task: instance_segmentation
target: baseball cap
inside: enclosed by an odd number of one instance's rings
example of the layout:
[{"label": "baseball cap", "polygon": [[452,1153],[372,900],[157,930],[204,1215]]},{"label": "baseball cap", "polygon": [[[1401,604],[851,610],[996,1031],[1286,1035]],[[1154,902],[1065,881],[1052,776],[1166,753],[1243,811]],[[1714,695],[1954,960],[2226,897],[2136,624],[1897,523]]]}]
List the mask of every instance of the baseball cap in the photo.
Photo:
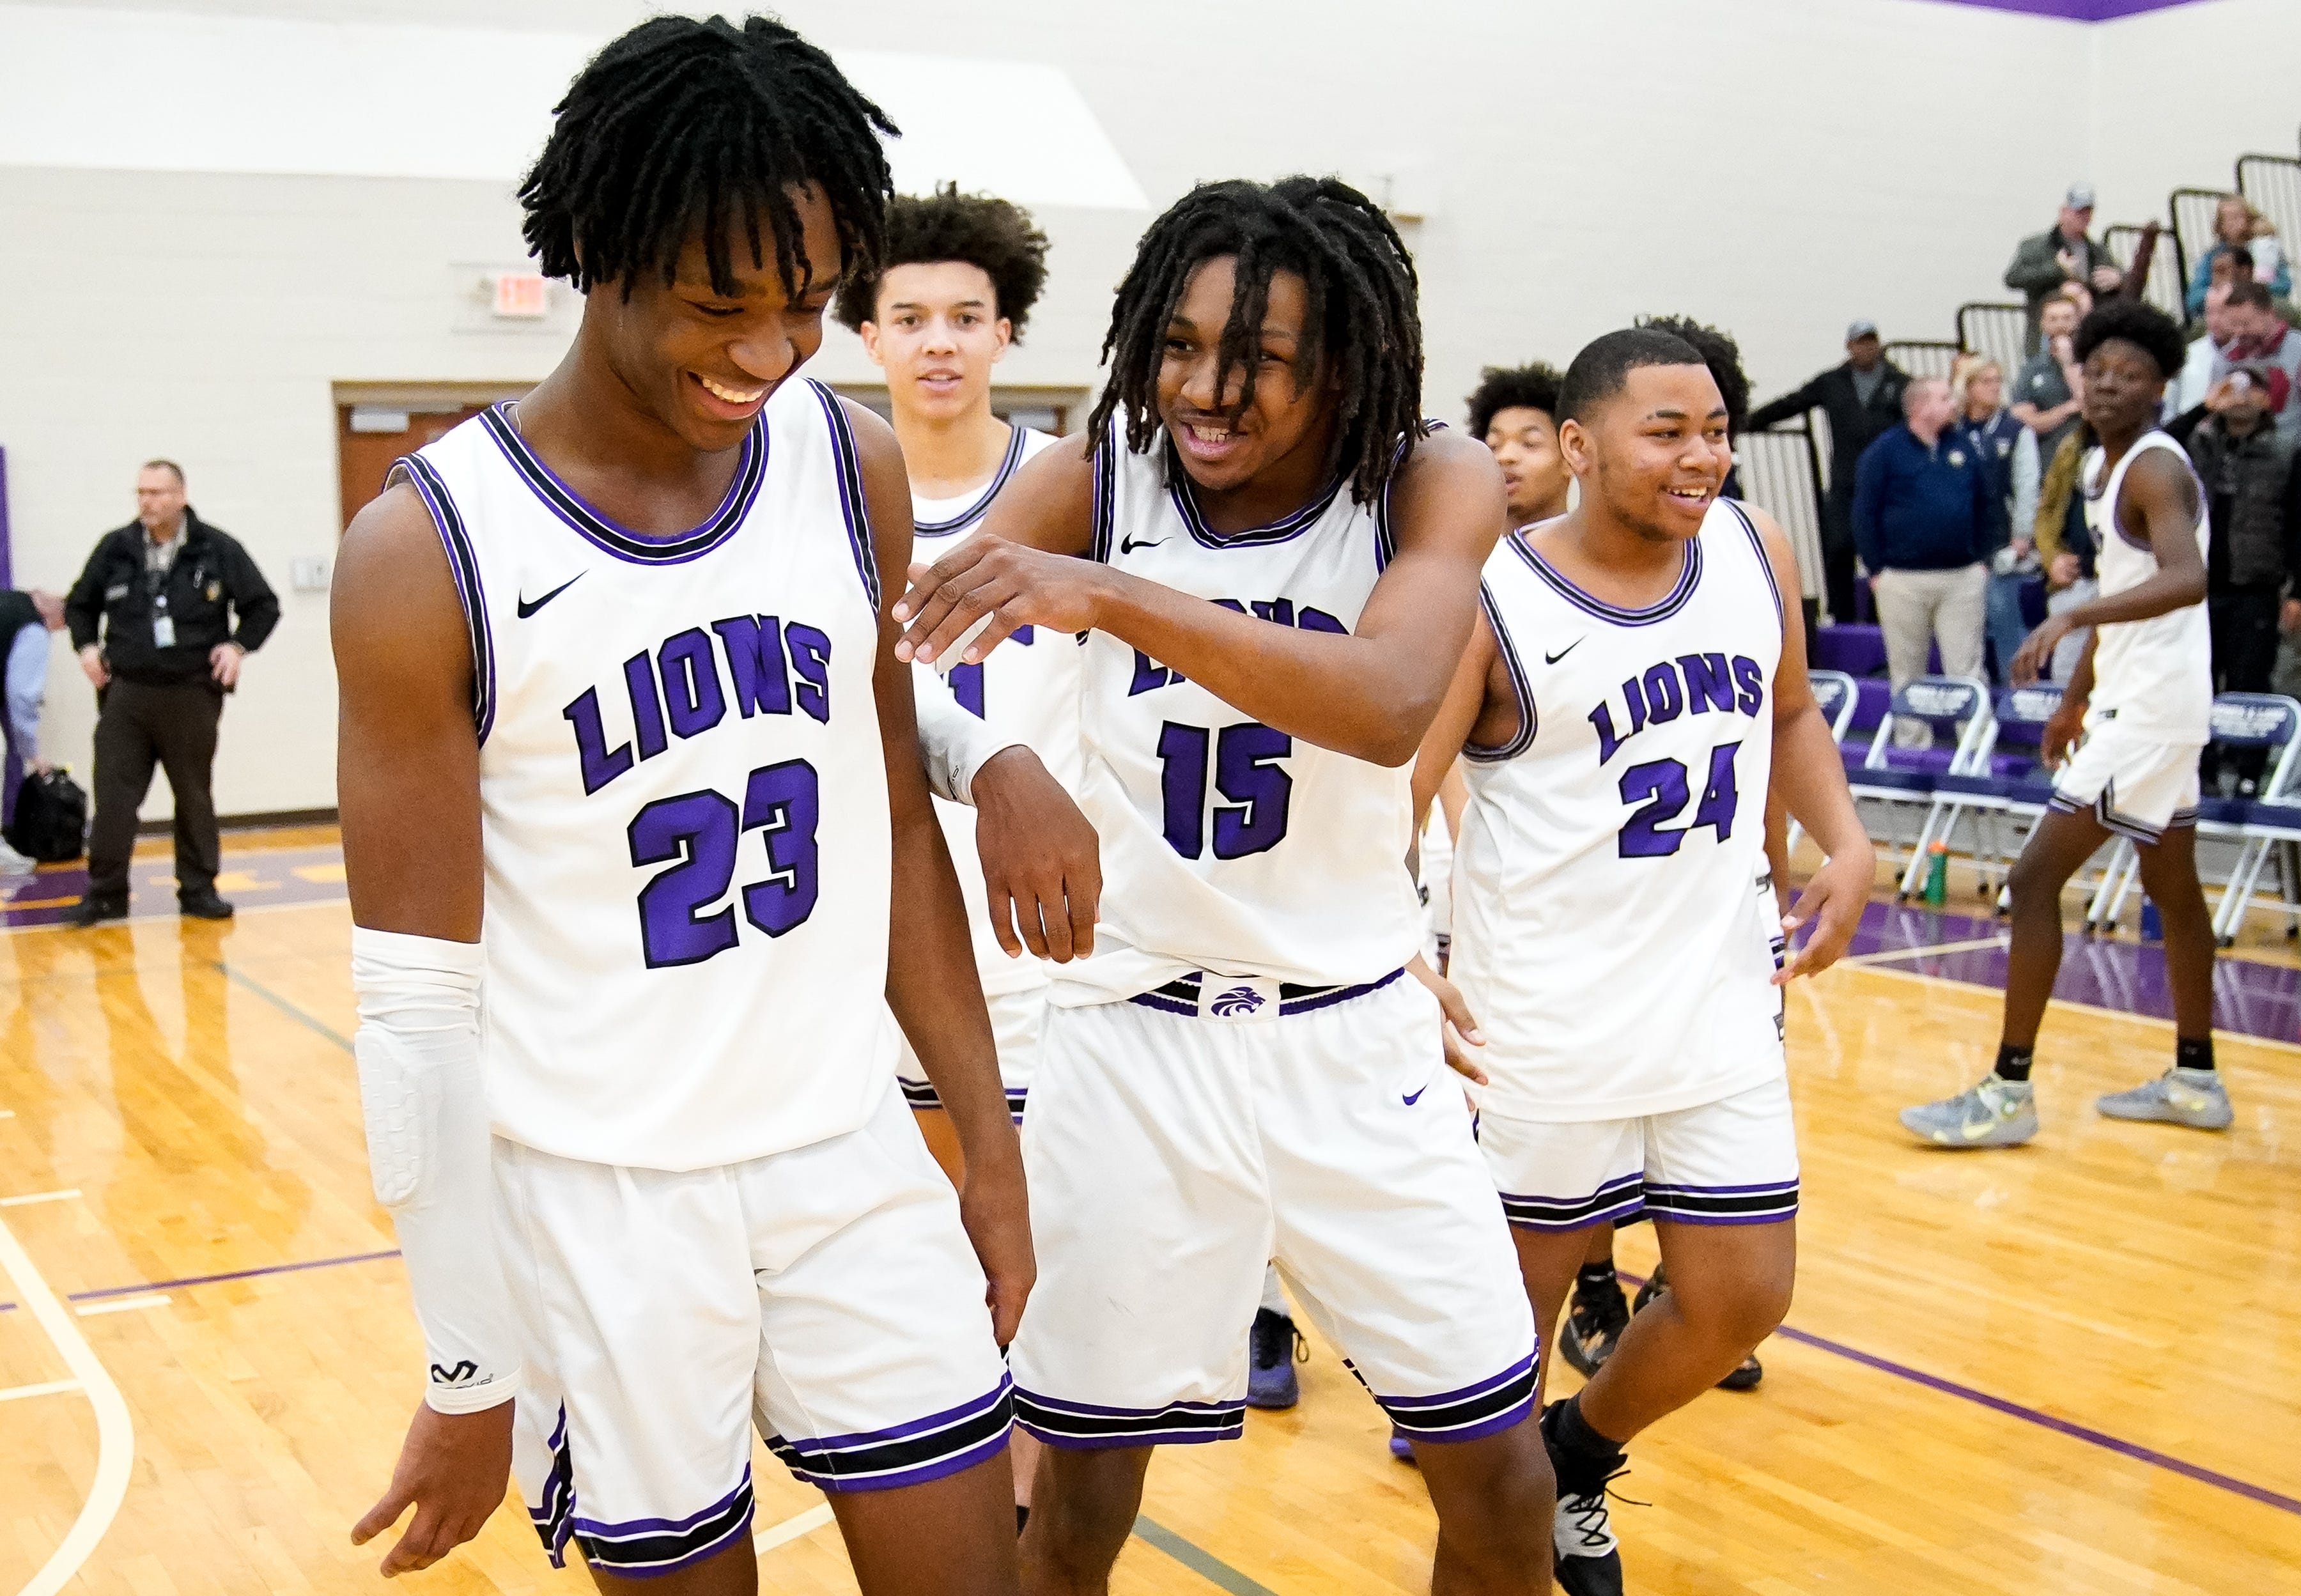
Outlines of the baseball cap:
[{"label": "baseball cap", "polygon": [[2071,209],[2090,210],[2096,206],[2096,196],[2092,186],[2086,182],[2077,182],[2070,186],[2065,196],[2065,204]]},{"label": "baseball cap", "polygon": [[1863,338],[1878,336],[1878,326],[1872,321],[1866,319],[1858,319],[1850,324],[1847,330],[1845,341],[1849,344]]}]

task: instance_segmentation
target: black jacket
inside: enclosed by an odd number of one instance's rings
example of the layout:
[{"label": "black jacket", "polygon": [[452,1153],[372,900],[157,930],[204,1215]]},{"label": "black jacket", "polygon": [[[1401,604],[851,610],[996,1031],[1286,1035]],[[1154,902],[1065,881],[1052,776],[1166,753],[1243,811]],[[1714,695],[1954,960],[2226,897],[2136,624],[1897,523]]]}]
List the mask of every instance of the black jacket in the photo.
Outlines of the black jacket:
[{"label": "black jacket", "polygon": [[2209,420],[2190,434],[2186,447],[2206,493],[2210,531],[2208,556],[2209,574],[2216,589],[2270,588],[2280,584],[2289,572],[2301,577],[2301,506],[2295,501],[2301,477],[2295,470],[2296,443],[2265,419],[2244,439],[2227,434],[2217,420]]},{"label": "black jacket", "polygon": [[1762,406],[1752,414],[1747,424],[1749,430],[1763,429],[1817,407],[1828,415],[1832,447],[1830,493],[1850,503],[1854,489],[1859,459],[1870,444],[1902,421],[1903,395],[1910,378],[1889,361],[1881,363],[1883,376],[1867,405],[1862,404],[1854,385],[1851,361],[1820,373],[1800,389]]},{"label": "black jacket", "polygon": [[146,581],[144,528],[134,521],[103,536],[66,600],[66,618],[75,651],[97,641],[100,624],[107,662],[115,678],[155,686],[210,679],[209,654],[228,639],[251,652],[259,648],[278,623],[280,605],[261,573],[236,539],[204,522],[187,506],[183,541],[163,586],[176,642],[162,649],[155,642],[155,596]]}]

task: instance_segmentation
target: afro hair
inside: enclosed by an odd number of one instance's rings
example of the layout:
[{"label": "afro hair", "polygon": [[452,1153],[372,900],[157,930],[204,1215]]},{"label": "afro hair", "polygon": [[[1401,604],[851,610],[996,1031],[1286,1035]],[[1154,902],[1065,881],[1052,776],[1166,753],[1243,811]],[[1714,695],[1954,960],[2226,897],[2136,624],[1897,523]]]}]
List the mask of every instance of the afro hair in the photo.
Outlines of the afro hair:
[{"label": "afro hair", "polygon": [[2073,352],[2079,363],[2107,341],[2121,340],[2135,345],[2153,361],[2162,379],[2170,380],[2184,368],[2188,348],[2180,327],[2164,313],[2141,301],[2115,297],[2097,306],[2080,324],[2073,338]]},{"label": "afro hair", "polygon": [[962,195],[954,183],[927,196],[895,196],[887,205],[885,248],[870,270],[852,272],[840,288],[834,311],[837,321],[856,330],[875,316],[877,295],[886,270],[903,264],[957,261],[979,267],[993,284],[996,313],[1009,322],[1015,340],[1020,342],[1029,313],[1045,284],[1048,240],[1025,210],[1006,200],[983,195]]},{"label": "afro hair", "polygon": [[1563,380],[1560,372],[1546,363],[1535,363],[1514,368],[1489,367],[1482,371],[1479,385],[1467,398],[1470,436],[1482,441],[1496,414],[1510,408],[1533,408],[1555,420],[1559,414],[1559,400]]}]

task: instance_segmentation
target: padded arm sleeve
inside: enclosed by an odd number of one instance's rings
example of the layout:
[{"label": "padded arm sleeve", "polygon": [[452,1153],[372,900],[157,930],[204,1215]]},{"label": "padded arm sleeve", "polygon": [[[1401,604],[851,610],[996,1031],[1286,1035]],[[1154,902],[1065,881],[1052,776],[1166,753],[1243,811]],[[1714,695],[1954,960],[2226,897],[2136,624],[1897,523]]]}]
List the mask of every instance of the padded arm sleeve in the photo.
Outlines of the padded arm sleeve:
[{"label": "padded arm sleeve", "polygon": [[916,721],[922,756],[930,790],[941,798],[972,807],[972,782],[983,764],[1005,748],[1018,745],[1016,740],[1001,738],[983,721],[961,707],[950,693],[938,685],[916,692]]},{"label": "padded arm sleeve", "polygon": [[426,1346],[428,1404],[441,1413],[462,1414],[494,1407],[515,1395],[521,1373],[518,1335],[506,1284],[495,1247],[489,1124],[480,1055],[479,999],[484,963],[479,945],[354,928],[351,966],[360,1019],[355,1047],[374,1195],[394,1219]]}]

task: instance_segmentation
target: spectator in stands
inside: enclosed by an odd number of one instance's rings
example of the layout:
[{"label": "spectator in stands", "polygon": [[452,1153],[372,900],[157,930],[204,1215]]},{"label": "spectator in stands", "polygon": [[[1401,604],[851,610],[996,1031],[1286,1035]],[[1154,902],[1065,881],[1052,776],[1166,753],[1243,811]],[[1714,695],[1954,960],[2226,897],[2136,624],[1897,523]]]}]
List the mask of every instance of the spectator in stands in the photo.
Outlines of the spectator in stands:
[{"label": "spectator in stands", "polygon": [[2124,275],[2104,247],[2088,236],[2096,201],[2091,185],[2081,182],[2070,186],[2054,225],[2039,235],[2021,241],[2004,275],[2005,287],[2023,293],[2029,312],[2028,352],[2035,354],[2040,344],[2040,312],[2050,298],[2068,281],[2079,281],[2104,294],[2121,287]]},{"label": "spectator in stands", "polygon": [[[0,660],[4,660],[5,740],[7,752],[25,773],[44,773],[52,766],[41,754],[38,735],[47,674],[50,635],[65,625],[63,597],[48,590],[0,590]],[[18,877],[32,873],[34,863],[0,841],[0,879]]]},{"label": "spectator in stands", "polygon": [[1485,367],[1477,388],[1466,400],[1471,435],[1485,442],[1503,472],[1508,515],[1513,530],[1566,514],[1573,478],[1558,447],[1555,416],[1562,378],[1553,367],[1537,363],[1516,368]]},{"label": "spectator in stands", "polygon": [[2059,291],[2047,300],[2041,313],[2042,345],[2025,361],[2014,379],[2011,415],[2036,436],[2040,464],[2049,463],[2063,440],[2078,427],[2082,400],[2082,374],[2074,357],[2072,338],[2082,314],[2073,296]]},{"label": "spectator in stands", "polygon": [[2291,298],[2292,275],[2272,225],[2240,195],[2230,194],[2222,198],[2215,215],[2214,241],[2198,258],[2186,292],[2188,316],[2194,321],[2205,313],[2207,292],[2217,280],[2215,267],[2227,262],[2235,252],[2242,251],[2248,268],[2246,275],[2267,286],[2273,298]]},{"label": "spectator in stands", "polygon": [[1863,319],[1850,325],[1846,338],[1847,362],[1821,372],[1798,389],[1762,405],[1749,417],[1749,428],[1764,429],[1817,407],[1827,414],[1832,446],[1829,487],[1821,507],[1821,536],[1826,602],[1831,617],[1843,623],[1855,619],[1855,547],[1853,510],[1858,461],[1872,442],[1899,422],[1909,376],[1884,357],[1882,343],[1875,322]]},{"label": "spectator in stands", "polygon": [[[1957,405],[1948,381],[1921,377],[1908,383],[1904,395],[1904,420],[1871,444],[1858,462],[1854,518],[1860,556],[1869,571],[1895,689],[1926,672],[1929,648],[1937,642],[1945,671],[1954,675],[1979,676],[1982,673],[1987,572],[1984,561],[2005,535],[2005,507],[1993,473],[1954,430]],[[1909,746],[1928,741],[1928,728],[1914,721],[1895,727],[1896,741]]]},{"label": "spectator in stands", "polygon": [[84,673],[98,691],[95,785],[87,890],[68,918],[81,927],[127,916],[129,873],[138,815],[156,762],[165,769],[173,796],[177,891],[182,914],[204,919],[228,919],[235,911],[215,890],[221,842],[211,789],[212,766],[225,695],[235,689],[246,656],[262,645],[280,619],[280,603],[241,544],[188,506],[182,470],[172,462],[155,459],[140,469],[137,483],[138,517],[100,538],[66,602],[67,619]]},{"label": "spectator in stands", "polygon": [[[2002,404],[2004,386],[2002,367],[1984,355],[1964,355],[1954,365],[1950,386],[1958,408],[1954,430],[1991,477],[1991,489],[2006,509],[2008,539],[1991,551],[1986,600],[1986,634],[1992,647],[1999,681],[2029,629],[2022,607],[2025,589],[2042,583],[2029,530],[2036,496],[2036,449],[2016,452],[2027,431]],[[2023,496],[2014,478],[2018,460],[2029,461],[2028,517],[2022,515]]]},{"label": "spectator in stands", "polygon": [[2169,428],[2180,424],[2188,412],[2196,411],[2199,415],[2188,421],[2188,427],[2202,418],[2202,407],[2215,381],[2229,370],[2225,355],[2236,341],[2235,322],[2227,307],[2231,286],[2224,282],[2209,286],[2203,306],[2204,332],[2190,343],[2182,372],[2168,386],[2163,416]]},{"label": "spectator in stands", "polygon": [[2229,292],[2228,314],[2237,338],[2223,356],[2222,368],[2213,383],[2217,389],[2229,372],[2239,368],[2250,369],[2269,386],[2270,413],[2276,426],[2289,433],[2301,430],[2301,337],[2278,315],[2269,288],[2258,281],[2234,282]]},{"label": "spectator in stands", "polygon": [[[2188,437],[2188,450],[2205,494],[2209,529],[2207,594],[2215,691],[2270,691],[2279,651],[2280,615],[2288,583],[2301,580],[2301,482],[2294,470],[2296,438],[2274,426],[2269,415],[2269,385],[2241,367],[2217,388],[2207,416]],[[2234,774],[2257,781],[2262,761],[2256,756],[2234,765]],[[2209,783],[2217,773],[2212,748],[2207,748],[2205,775]]]}]

